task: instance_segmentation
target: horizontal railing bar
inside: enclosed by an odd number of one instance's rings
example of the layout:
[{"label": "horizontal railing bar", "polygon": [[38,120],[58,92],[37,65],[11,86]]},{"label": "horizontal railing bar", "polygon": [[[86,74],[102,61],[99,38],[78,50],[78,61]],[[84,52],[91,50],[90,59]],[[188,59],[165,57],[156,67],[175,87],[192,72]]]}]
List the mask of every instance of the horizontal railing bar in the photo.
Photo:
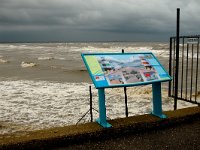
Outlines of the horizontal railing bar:
[{"label": "horizontal railing bar", "polygon": [[[200,35],[191,35],[189,36],[179,36],[179,38],[200,38]],[[176,38],[176,36],[171,36],[173,37],[169,37],[172,38]]]},{"label": "horizontal railing bar", "polygon": [[[184,98],[182,98],[178,97],[179,100],[181,100],[192,103],[193,104],[200,104],[200,103],[199,103],[196,101],[191,101]],[[176,97],[172,95],[171,97],[173,98]]]}]

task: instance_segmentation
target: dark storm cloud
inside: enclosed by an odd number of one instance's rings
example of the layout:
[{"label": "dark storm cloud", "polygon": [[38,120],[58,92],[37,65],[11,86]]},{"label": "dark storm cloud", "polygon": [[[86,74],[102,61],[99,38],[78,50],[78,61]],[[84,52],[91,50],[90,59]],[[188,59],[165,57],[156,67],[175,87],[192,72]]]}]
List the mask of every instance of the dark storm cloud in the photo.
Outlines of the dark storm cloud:
[{"label": "dark storm cloud", "polygon": [[[23,36],[28,35],[33,38],[41,37],[47,40],[52,36],[59,40],[81,40],[90,40],[94,39],[99,40],[103,38],[109,40],[132,40],[134,35],[147,36],[152,35],[154,37],[158,38],[164,34],[169,35],[173,34],[175,31],[176,7],[181,7],[181,30],[185,33],[192,34],[198,32],[200,24],[199,8],[200,2],[197,0],[173,0],[175,1],[167,0],[162,1],[160,0],[105,0],[0,0],[0,40],[7,39],[14,39],[18,37],[23,40]],[[120,36],[124,39],[117,39],[116,36]]]}]

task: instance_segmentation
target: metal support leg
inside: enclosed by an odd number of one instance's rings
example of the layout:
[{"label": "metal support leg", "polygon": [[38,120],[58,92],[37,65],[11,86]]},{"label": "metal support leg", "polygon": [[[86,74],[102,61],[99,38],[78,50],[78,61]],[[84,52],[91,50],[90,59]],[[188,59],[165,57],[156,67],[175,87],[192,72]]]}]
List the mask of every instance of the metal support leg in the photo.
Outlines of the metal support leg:
[{"label": "metal support leg", "polygon": [[100,89],[98,89],[99,103],[99,118],[97,120],[98,123],[105,128],[107,128],[111,127],[111,123],[110,125],[106,120],[106,114],[105,99],[105,95],[104,88]]},{"label": "metal support leg", "polygon": [[152,86],[152,93],[153,99],[152,97],[153,107],[152,114],[158,117],[163,118],[167,118],[167,116],[163,114],[162,113],[162,103],[161,88],[161,83],[159,82],[155,83],[153,83]]}]

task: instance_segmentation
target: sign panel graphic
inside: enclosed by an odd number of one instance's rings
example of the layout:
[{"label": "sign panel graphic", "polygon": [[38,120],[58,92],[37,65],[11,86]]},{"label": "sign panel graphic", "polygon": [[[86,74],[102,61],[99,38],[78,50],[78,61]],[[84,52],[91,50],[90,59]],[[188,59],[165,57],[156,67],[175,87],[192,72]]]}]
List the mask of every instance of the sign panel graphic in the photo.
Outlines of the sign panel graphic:
[{"label": "sign panel graphic", "polygon": [[155,82],[160,82],[169,81],[172,79],[171,78],[168,74],[163,67],[152,53],[113,53],[95,54],[90,53],[92,54],[82,54],[82,57],[96,88],[116,87],[123,86],[129,86],[134,85],[147,84]]}]

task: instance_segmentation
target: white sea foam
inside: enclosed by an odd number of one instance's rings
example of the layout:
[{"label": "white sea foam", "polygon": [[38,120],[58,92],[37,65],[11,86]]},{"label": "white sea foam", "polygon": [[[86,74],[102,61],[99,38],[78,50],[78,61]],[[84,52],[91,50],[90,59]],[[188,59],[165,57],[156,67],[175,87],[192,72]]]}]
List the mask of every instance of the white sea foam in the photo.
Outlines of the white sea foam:
[{"label": "white sea foam", "polygon": [[55,57],[56,60],[66,60],[66,58],[62,57]]},{"label": "white sea foam", "polygon": [[[26,130],[27,131],[40,129],[67,125],[74,124],[80,119],[85,112],[89,110],[89,95],[88,88],[90,84],[86,83],[62,83],[42,81],[27,81],[20,80],[16,81],[0,81],[0,111],[0,122],[6,126],[0,129],[0,134],[2,134]],[[151,112],[151,90],[150,86],[144,86],[142,87],[135,87],[127,89],[128,98],[129,116],[143,114]],[[125,108],[124,107],[124,99],[123,88],[118,88],[116,89],[106,89],[106,101],[107,115],[110,119],[124,117]],[[173,101],[167,97],[167,94],[164,90],[163,95],[163,110],[168,110],[173,109]],[[97,95],[97,91],[92,85],[93,89],[93,108],[98,109]],[[188,107],[189,105],[185,103],[180,103],[178,107]],[[94,111],[94,118],[98,118],[98,113]],[[89,115],[88,115],[83,121],[89,121]]]},{"label": "white sea foam", "polygon": [[55,60],[53,59],[58,60],[66,60],[66,58],[57,56],[53,57],[49,56],[42,56],[37,58],[39,59],[37,60]]},{"label": "white sea foam", "polygon": [[159,46],[164,47],[170,45],[168,44],[158,44]]},{"label": "white sea foam", "polygon": [[21,62],[21,66],[22,68],[33,67],[37,66],[37,64],[33,62],[23,62],[25,61]]},{"label": "white sea foam", "polygon": [[0,57],[0,63],[8,63],[9,61]]},{"label": "white sea foam", "polygon": [[84,47],[81,49],[73,49],[72,51],[90,52],[91,53],[97,52],[102,53],[110,52],[119,53],[123,50],[121,49],[124,49],[126,53],[130,53],[145,52],[151,52],[155,54],[155,56],[160,57],[169,57],[169,50],[156,50],[152,48],[154,47],[129,47],[125,48],[121,47],[105,48],[97,48],[93,47],[87,48],[89,47]]},{"label": "white sea foam", "polygon": [[52,57],[44,56],[42,57],[38,57],[38,60],[51,60],[55,58]]}]

